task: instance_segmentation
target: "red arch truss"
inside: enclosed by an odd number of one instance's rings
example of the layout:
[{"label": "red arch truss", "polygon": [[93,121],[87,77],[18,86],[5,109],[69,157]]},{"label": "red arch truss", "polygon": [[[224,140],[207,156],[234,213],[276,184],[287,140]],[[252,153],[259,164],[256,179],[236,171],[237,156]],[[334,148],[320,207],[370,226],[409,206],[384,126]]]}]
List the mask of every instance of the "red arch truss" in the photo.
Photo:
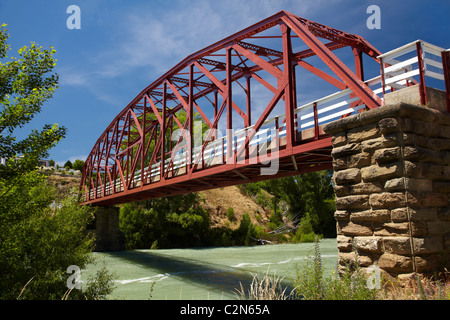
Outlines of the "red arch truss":
[{"label": "red arch truss", "polygon": [[[329,107],[317,100],[300,107],[299,96],[306,82],[299,75],[310,75],[340,92],[325,99],[345,97],[345,110],[333,114],[338,117],[365,108],[371,109],[382,105],[381,100],[363,80],[362,55],[367,55],[375,60],[381,53],[360,36],[351,34],[282,11],[189,56],[147,87],[118,114],[97,141],[85,162],[80,189],[82,202],[97,205],[107,205],[190,192],[211,188],[331,168],[331,139],[321,131],[321,122],[331,118]],[[335,50],[349,47],[354,72],[335,55]],[[276,159],[276,170],[268,174],[262,173],[261,169],[270,167]],[[281,109],[282,115],[273,114]]]}]

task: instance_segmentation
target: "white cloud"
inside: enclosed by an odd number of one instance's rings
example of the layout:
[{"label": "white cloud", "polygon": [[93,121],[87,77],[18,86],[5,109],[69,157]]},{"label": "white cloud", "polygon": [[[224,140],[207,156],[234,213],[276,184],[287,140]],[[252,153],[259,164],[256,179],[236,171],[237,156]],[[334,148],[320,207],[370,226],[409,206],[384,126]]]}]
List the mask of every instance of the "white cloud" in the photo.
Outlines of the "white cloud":
[{"label": "white cloud", "polygon": [[166,8],[157,7],[151,2],[128,7],[118,16],[118,21],[111,28],[110,41],[103,40],[101,50],[89,48],[89,58],[82,63],[89,68],[74,69],[70,71],[65,80],[66,85],[83,85],[98,78],[109,79],[136,72],[143,72],[148,74],[149,79],[156,79],[187,56],[223,38],[284,9],[293,9],[294,13],[303,15],[320,7],[317,1],[304,2],[299,6],[298,1],[290,0],[277,1],[265,0],[253,0],[248,1],[236,0],[222,1],[198,0],[189,2],[179,1],[165,3]]},{"label": "white cloud", "polygon": [[[124,83],[139,81],[141,86],[131,93],[136,94],[173,67],[189,55],[230,35],[278,12],[284,10],[306,17],[311,13],[325,8],[322,0],[312,1],[303,1],[300,6],[297,0],[252,0],[244,1],[240,0],[214,1],[207,0],[167,2],[162,5],[149,2],[123,7],[121,13],[114,12],[114,18],[107,22],[103,19],[99,28],[107,26],[110,30],[106,38],[99,37],[100,41],[95,47],[83,46],[89,48],[81,53],[84,58],[61,71],[61,85],[81,87],[101,101],[113,106],[123,107],[129,102],[117,98],[119,94],[118,88]],[[107,24],[114,20],[114,25]]]}]

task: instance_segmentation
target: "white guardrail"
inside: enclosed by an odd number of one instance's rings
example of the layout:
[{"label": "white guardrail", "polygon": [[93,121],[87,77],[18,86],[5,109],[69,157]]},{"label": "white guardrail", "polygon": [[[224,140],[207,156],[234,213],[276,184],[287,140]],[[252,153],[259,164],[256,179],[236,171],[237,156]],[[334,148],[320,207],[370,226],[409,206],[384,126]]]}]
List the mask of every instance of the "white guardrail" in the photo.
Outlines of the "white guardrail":
[{"label": "white guardrail", "polygon": [[[420,75],[419,64],[419,57],[423,62],[423,71],[425,76],[444,81],[443,67],[441,53],[444,49],[420,40],[413,42],[379,56],[382,65],[380,75],[364,82],[383,100],[384,92],[393,89],[398,90],[420,81],[413,78]],[[351,108],[351,103],[361,100],[357,97],[350,97],[351,89],[345,89],[301,106],[294,111],[294,123],[296,131],[302,131],[315,127],[314,110],[316,104],[317,121],[319,125],[335,120],[346,114],[353,113],[365,108],[364,103]],[[276,138],[280,139],[286,135],[286,126],[282,123],[286,116],[283,114],[267,120],[255,134],[249,143],[249,148],[255,147],[260,148]],[[198,157],[202,150],[202,145],[193,149],[193,161],[200,159],[200,164],[211,165],[218,159],[225,159],[227,155],[227,138],[224,136],[208,143],[202,157]],[[251,126],[235,132],[232,136],[233,146],[233,154],[239,150],[249,133],[255,126]],[[173,159],[172,167],[173,171],[184,168],[188,163],[188,157],[187,146],[183,146]],[[149,176],[148,171],[143,174],[145,181],[151,176],[159,181],[160,162],[152,165]],[[141,170],[136,170],[131,185],[135,186],[140,184],[142,176]],[[119,177],[115,182],[116,186],[115,191],[119,192],[124,190],[122,181]],[[109,182],[104,185],[106,195],[110,195],[113,191]],[[417,55],[417,42],[422,47],[422,58]],[[98,186],[97,195],[102,197],[102,186]],[[165,160],[165,169],[170,164],[171,158]],[[94,191],[90,189],[90,198],[94,198]],[[84,193],[82,198],[87,199]]]}]

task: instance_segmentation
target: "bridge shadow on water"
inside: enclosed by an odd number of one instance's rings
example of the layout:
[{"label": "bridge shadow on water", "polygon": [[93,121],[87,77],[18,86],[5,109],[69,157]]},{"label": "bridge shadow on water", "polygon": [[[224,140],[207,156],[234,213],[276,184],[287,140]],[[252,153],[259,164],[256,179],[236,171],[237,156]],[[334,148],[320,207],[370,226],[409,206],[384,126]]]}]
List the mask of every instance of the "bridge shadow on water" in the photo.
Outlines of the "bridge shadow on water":
[{"label": "bridge shadow on water", "polygon": [[[204,288],[206,292],[234,294],[242,285],[247,295],[255,273],[248,270],[226,266],[214,263],[198,260],[182,257],[184,258],[164,254],[157,251],[143,250],[131,250],[125,251],[107,252],[108,255],[116,259],[142,267],[151,269],[152,273],[159,272],[158,275],[142,278],[145,282],[156,282],[166,276],[170,277],[185,283],[189,283],[195,286]],[[286,287],[285,295],[291,293],[294,287],[292,281],[288,279],[284,279],[282,283],[283,291]],[[266,275],[267,269],[258,271],[260,275]],[[208,250],[208,248],[197,248],[194,250]],[[140,279],[133,279],[138,281]]]}]

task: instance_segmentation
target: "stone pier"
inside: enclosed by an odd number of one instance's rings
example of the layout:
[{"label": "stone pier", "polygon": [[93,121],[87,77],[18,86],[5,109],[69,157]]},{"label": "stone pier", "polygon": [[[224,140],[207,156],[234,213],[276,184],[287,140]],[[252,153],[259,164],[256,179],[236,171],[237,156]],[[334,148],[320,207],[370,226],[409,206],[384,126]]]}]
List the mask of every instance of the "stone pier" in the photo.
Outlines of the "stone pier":
[{"label": "stone pier", "polygon": [[403,103],[393,105],[388,105],[335,121],[325,126],[324,131],[332,136],[333,149],[332,151],[336,200],[337,240],[340,268],[348,261],[355,260],[355,249],[362,267],[376,265],[393,276],[405,276],[412,273],[432,274],[450,266],[450,113],[422,106]]},{"label": "stone pier", "polygon": [[121,233],[119,229],[119,208],[114,206],[109,206],[107,207],[98,207],[95,214],[95,226],[88,231],[92,232],[95,236],[95,251],[115,251],[124,249],[123,238]]}]

